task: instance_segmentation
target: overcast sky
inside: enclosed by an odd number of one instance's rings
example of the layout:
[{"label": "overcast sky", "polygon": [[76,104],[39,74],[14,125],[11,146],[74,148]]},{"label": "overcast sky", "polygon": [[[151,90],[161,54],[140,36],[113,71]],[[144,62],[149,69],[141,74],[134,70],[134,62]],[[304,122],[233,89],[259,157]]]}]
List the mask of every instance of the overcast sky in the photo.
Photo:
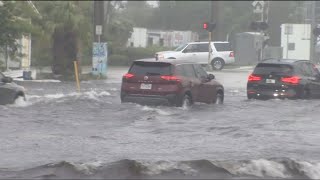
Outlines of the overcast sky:
[{"label": "overcast sky", "polygon": [[158,4],[158,1],[148,1],[146,2],[154,7],[158,6],[157,2]]}]

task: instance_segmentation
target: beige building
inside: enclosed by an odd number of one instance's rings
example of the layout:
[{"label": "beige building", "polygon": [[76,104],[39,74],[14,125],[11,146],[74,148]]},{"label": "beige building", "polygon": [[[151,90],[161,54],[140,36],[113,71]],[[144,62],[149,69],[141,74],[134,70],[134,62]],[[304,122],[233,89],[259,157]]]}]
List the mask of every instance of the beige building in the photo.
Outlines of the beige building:
[{"label": "beige building", "polygon": [[29,70],[31,63],[31,35],[23,35],[21,39],[17,40],[18,44],[22,45],[21,46],[18,50],[18,53],[22,55],[21,57],[16,57],[15,59],[11,59],[9,56],[7,61],[6,63],[6,59],[4,51],[0,53],[0,60],[5,67],[8,62],[8,68],[11,69],[16,69]]}]

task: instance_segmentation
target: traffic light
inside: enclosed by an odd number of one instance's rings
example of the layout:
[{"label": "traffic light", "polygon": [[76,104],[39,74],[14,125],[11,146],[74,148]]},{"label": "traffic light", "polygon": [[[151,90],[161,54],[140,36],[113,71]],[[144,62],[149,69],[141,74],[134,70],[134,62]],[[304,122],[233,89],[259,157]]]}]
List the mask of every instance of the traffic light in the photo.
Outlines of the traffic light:
[{"label": "traffic light", "polygon": [[259,22],[253,21],[255,22],[251,22],[250,27],[250,29],[255,31],[262,30],[264,31],[268,29],[269,27],[269,25],[265,22]]},{"label": "traffic light", "polygon": [[210,23],[207,22],[203,23],[203,29],[204,29],[208,31],[212,31],[216,26],[216,24],[214,23]]},{"label": "traffic light", "polygon": [[207,31],[209,24],[207,22],[205,23],[203,23],[203,29],[206,29]]},{"label": "traffic light", "polygon": [[269,25],[265,22],[260,22],[260,29],[264,31],[268,29],[269,27]]},{"label": "traffic light", "polygon": [[251,22],[250,27],[251,30],[257,31],[259,29],[258,25],[259,27],[258,22]]}]

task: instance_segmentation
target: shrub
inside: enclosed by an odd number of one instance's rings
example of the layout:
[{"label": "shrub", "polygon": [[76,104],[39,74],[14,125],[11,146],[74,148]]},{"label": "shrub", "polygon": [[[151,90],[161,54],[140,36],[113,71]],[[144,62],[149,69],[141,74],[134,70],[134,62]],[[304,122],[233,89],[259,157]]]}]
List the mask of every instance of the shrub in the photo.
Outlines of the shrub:
[{"label": "shrub", "polygon": [[130,60],[135,60],[140,59],[151,58],[155,55],[154,54],[150,49],[144,48],[130,48],[132,47],[128,48],[126,53],[127,53],[126,55],[128,56]]},{"label": "shrub", "polygon": [[109,65],[120,66],[127,66],[131,64],[131,62],[130,62],[128,57],[126,55],[114,54],[112,56],[111,54],[108,58],[108,63]]},{"label": "shrub", "polygon": [[160,47],[154,46],[145,48],[125,47],[127,48],[118,47],[114,47],[110,46],[109,50],[109,54],[110,54],[108,58],[109,62],[108,64],[112,66],[113,65],[129,65],[135,60],[149,58],[153,58],[156,52],[170,50],[171,48],[164,47]]}]

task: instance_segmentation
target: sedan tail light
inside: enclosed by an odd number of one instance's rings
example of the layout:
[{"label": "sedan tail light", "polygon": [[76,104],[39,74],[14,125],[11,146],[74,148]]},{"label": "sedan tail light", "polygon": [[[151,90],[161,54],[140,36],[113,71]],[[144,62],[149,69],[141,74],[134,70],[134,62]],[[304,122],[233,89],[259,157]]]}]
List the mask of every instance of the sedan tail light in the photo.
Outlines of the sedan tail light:
[{"label": "sedan tail light", "polygon": [[229,57],[234,57],[234,52],[230,52]]},{"label": "sedan tail light", "polygon": [[175,76],[170,76],[164,75],[160,77],[162,78],[160,79],[163,79],[169,81],[177,81],[177,82],[181,80],[179,78]]},{"label": "sedan tail light", "polygon": [[249,82],[260,81],[262,78],[259,76],[251,74],[250,76],[249,74],[248,80]]},{"label": "sedan tail light", "polygon": [[281,80],[283,82],[291,84],[295,84],[296,85],[297,83],[298,85],[301,79],[300,77],[296,76],[292,76],[290,77],[282,77]]}]

